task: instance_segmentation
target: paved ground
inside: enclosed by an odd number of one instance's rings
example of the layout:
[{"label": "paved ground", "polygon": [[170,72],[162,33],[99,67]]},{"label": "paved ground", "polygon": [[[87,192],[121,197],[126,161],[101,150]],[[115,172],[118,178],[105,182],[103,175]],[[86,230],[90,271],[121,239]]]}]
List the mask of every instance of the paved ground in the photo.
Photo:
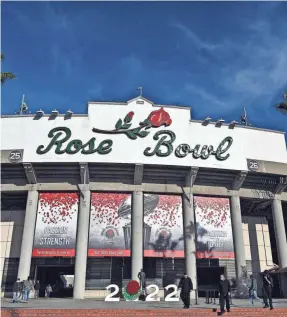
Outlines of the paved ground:
[{"label": "paved ground", "polygon": [[[212,310],[219,308],[218,304],[205,304],[203,299],[199,299],[199,305],[194,305],[188,310],[183,310],[181,302],[144,302],[140,301],[136,302],[128,302],[124,301],[118,302],[111,302],[97,301],[90,299],[81,300],[65,299],[42,299],[36,300],[32,299],[27,303],[21,303],[13,304],[10,299],[2,299],[1,306],[1,317],[77,317],[96,317],[100,316],[105,317],[138,317],[159,316],[157,317],[175,316],[180,317],[187,316],[216,316],[217,314]],[[233,300],[232,310],[230,314],[224,314],[231,317],[241,316],[251,317],[262,316],[281,316],[287,317],[287,299],[283,300],[274,300],[275,310],[263,309],[261,303],[257,302],[253,308],[247,300]]]}]

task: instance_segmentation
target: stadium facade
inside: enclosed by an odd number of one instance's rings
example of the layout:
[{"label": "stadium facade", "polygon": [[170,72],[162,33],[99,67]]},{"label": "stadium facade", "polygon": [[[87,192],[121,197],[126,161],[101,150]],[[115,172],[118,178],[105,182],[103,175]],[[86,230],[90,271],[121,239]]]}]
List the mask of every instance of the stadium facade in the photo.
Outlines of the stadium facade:
[{"label": "stadium facade", "polygon": [[[223,273],[240,288],[246,286],[248,274],[254,273],[261,284],[259,272],[272,268],[274,262],[287,268],[286,222],[287,218],[287,155],[284,133],[239,125],[235,122],[229,123],[219,120],[214,122],[208,118],[203,121],[192,120],[191,109],[187,107],[158,105],[140,96],[125,103],[101,102],[89,102],[87,115],[77,115],[69,111],[63,115],[54,110],[50,115],[39,110],[35,115],[2,116],[1,177],[1,261],[2,295],[10,293],[15,278],[25,279],[29,275],[39,280],[42,286],[48,283],[61,285],[61,276],[71,277],[74,298],[99,297],[104,295],[109,284],[124,285],[129,279],[136,279],[141,267],[145,270],[149,284],[158,284],[160,288],[170,283],[170,276],[178,278],[186,271],[199,291],[217,283],[219,274]],[[287,296],[286,273],[275,277],[275,296]]]}]

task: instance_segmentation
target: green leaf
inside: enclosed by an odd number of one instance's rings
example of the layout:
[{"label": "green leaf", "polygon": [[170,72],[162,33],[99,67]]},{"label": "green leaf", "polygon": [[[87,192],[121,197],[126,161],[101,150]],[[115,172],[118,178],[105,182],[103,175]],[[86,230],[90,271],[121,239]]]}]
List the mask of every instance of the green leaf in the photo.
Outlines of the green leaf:
[{"label": "green leaf", "polygon": [[115,127],[116,130],[118,130],[122,128],[122,121],[123,120],[119,119],[116,124]]},{"label": "green leaf", "polygon": [[124,129],[129,129],[130,128],[132,124],[126,123],[124,123],[121,128]]},{"label": "green leaf", "polygon": [[133,140],[137,139],[137,137],[133,130],[127,130],[129,131],[124,131],[124,132],[128,137],[129,138]]},{"label": "green leaf", "polygon": [[149,120],[147,119],[146,119],[142,122],[140,122],[140,126],[145,126],[149,124]]},{"label": "green leaf", "polygon": [[148,131],[141,131],[137,133],[138,136],[142,138],[146,137],[150,132]]},{"label": "green leaf", "polygon": [[135,135],[138,135],[139,131],[140,133],[141,127],[136,127],[138,128],[135,128],[132,130]]}]

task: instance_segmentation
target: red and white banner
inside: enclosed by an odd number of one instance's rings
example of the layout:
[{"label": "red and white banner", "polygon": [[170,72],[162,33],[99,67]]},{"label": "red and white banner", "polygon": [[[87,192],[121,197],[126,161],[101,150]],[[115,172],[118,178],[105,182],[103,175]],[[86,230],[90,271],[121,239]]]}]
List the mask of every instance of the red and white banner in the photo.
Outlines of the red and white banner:
[{"label": "red and white banner", "polygon": [[194,197],[194,202],[197,233],[197,258],[209,258],[230,259],[234,259],[234,251],[232,231],[230,212],[230,204],[228,198],[204,197],[196,196],[198,197]]},{"label": "red and white banner", "polygon": [[33,257],[52,257],[56,256],[67,257],[73,257],[75,255],[77,224],[79,201],[79,197],[77,193],[64,193],[40,193],[39,198],[36,227],[35,231],[33,251],[32,254]]},{"label": "red and white banner", "polygon": [[182,212],[182,198],[178,195],[164,195],[144,194],[144,257],[166,257],[183,258],[184,256],[183,223]]},{"label": "red and white banner", "polygon": [[90,229],[89,236],[88,257],[129,257],[131,254],[130,248],[131,242],[131,194],[123,193],[98,193],[92,193],[91,206]]}]

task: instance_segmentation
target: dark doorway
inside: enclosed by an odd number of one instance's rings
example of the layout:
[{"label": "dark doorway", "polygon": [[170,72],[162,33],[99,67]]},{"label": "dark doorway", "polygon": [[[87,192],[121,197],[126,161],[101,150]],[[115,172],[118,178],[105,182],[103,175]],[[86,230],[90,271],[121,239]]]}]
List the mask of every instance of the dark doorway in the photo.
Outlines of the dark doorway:
[{"label": "dark doorway", "polygon": [[198,282],[199,296],[205,296],[205,294],[204,290],[211,289],[217,289],[220,277],[220,275],[225,273],[225,268],[223,267],[197,267],[197,276]]},{"label": "dark doorway", "polygon": [[117,284],[120,290],[120,295],[122,295],[121,292],[123,285],[123,280],[130,280],[131,278],[131,258],[125,257],[113,257],[111,260],[111,284]]},{"label": "dark doorway", "polygon": [[37,266],[37,279],[40,283],[40,289],[39,296],[44,298],[45,294],[45,289],[48,284],[51,284],[52,290],[51,297],[73,297],[73,285],[67,285],[63,280],[62,276],[67,275],[74,275],[74,266],[72,265],[70,266]]}]

